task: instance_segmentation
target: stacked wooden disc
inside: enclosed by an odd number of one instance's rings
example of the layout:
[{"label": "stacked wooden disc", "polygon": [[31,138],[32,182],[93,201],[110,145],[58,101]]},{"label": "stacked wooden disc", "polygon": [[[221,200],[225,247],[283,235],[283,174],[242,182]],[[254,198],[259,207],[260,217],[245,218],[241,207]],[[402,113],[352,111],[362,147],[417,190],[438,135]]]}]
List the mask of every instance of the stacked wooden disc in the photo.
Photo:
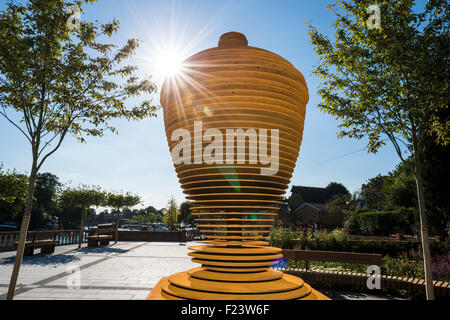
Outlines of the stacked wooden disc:
[{"label": "stacked wooden disc", "polygon": [[[175,77],[166,80],[161,93],[161,103],[163,107],[166,132],[170,150],[180,141],[172,141],[172,134],[177,129],[187,129],[192,137],[192,148],[190,153],[181,156],[182,162],[174,166],[185,194],[192,205],[191,209],[200,229],[208,239],[204,245],[190,247],[192,261],[200,263],[202,267],[173,275],[161,281],[148,298],[181,299],[240,299],[244,300],[283,299],[311,299],[326,298],[300,279],[269,268],[283,258],[280,249],[269,247],[262,239],[271,232],[272,225],[293,172],[300,149],[308,92],[305,80],[302,74],[283,58],[271,52],[249,46],[246,37],[239,33],[233,32],[222,35],[218,47],[199,52],[185,61],[182,72]],[[249,138],[245,142],[245,147],[239,150],[233,137],[226,137],[226,129],[243,130],[254,129],[258,134],[262,128],[268,131],[267,149],[269,157],[275,146],[279,151],[276,161],[280,164],[275,174],[262,174],[261,169],[270,166],[262,164],[257,154],[258,163],[250,163],[249,158],[259,150],[250,147]],[[205,132],[209,129],[218,129],[223,135],[223,152],[216,149],[215,159],[224,159],[210,164],[196,161],[195,154],[201,154],[214,139]],[[235,144],[233,164],[227,163],[227,142]],[[195,139],[195,122],[201,121],[203,138]],[[272,140],[271,132],[274,128],[279,130],[279,141]],[[245,163],[238,163],[239,156],[244,157]]]}]

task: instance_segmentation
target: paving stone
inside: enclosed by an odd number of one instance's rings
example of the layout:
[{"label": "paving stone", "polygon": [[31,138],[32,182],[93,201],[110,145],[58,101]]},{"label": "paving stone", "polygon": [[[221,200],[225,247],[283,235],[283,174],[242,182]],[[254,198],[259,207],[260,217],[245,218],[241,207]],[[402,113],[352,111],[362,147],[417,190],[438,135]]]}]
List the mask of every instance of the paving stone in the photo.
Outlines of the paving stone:
[{"label": "paving stone", "polygon": [[[187,256],[187,246],[180,246],[176,243],[121,242],[107,247],[87,248],[85,244],[80,249],[77,245],[57,246],[54,255],[46,255],[36,254],[31,257],[26,257],[19,273],[18,287],[24,285],[23,292],[17,294],[15,298],[24,300],[39,299],[57,300],[62,299],[96,299],[107,300],[144,299],[150,291],[162,277],[198,266]],[[0,257],[0,297],[6,294],[14,259],[15,252],[1,252]],[[68,280],[74,279],[74,274],[68,272],[70,267],[79,267],[80,290],[74,290],[67,287]]]}]

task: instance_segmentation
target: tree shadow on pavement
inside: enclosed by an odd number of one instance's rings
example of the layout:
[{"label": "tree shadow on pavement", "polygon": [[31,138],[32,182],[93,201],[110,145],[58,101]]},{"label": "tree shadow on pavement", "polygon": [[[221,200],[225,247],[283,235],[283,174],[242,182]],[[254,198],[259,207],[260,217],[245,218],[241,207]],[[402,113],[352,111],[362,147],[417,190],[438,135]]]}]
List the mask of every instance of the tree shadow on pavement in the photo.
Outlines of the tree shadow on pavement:
[{"label": "tree shadow on pavement", "polygon": [[129,249],[114,248],[110,246],[101,246],[97,247],[87,247],[77,248],[70,251],[69,250],[70,253],[79,254],[107,254],[105,255],[112,254],[119,254],[124,253],[129,251]]},{"label": "tree shadow on pavement", "polygon": [[[61,265],[76,262],[80,260],[80,258],[74,255],[52,255],[40,254],[36,254],[33,256],[23,257],[22,265],[56,265]],[[0,265],[14,264],[15,256],[0,259]]]}]

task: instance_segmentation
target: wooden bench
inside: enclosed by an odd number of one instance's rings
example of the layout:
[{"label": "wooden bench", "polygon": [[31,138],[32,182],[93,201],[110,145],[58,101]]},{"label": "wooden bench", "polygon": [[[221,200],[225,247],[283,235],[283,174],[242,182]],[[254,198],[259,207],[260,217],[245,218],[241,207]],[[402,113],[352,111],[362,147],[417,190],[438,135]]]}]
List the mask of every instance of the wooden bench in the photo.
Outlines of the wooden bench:
[{"label": "wooden bench", "polygon": [[99,225],[97,229],[94,234],[87,237],[88,241],[88,246],[90,247],[97,246],[100,244],[101,246],[105,246],[109,245],[110,240],[112,240],[115,229],[113,228],[112,224],[106,224],[102,225]]},{"label": "wooden bench", "polygon": [[383,256],[380,254],[372,254],[362,253],[344,252],[326,251],[304,250],[283,250],[282,253],[285,259],[296,260],[301,260],[305,261],[305,266],[308,271],[309,267],[309,261],[334,262],[370,265],[376,265],[381,266],[383,262]]},{"label": "wooden bench", "polygon": [[[32,231],[27,233],[27,239],[25,243],[24,256],[33,256],[34,252],[34,248],[41,248],[41,253],[48,254],[54,253],[55,247],[59,242],[57,239],[57,232],[51,231]],[[15,246],[18,246],[18,242],[14,242]]]}]

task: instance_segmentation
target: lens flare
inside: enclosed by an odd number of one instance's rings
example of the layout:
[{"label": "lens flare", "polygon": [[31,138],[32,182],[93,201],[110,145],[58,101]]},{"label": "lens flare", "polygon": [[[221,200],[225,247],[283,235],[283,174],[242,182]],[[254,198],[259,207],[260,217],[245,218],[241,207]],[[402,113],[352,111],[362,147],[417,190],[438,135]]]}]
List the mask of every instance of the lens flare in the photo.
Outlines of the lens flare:
[{"label": "lens flare", "polygon": [[165,51],[160,53],[160,56],[156,57],[155,64],[155,74],[163,78],[173,77],[180,74],[182,70],[183,62],[183,57],[175,51]]}]

